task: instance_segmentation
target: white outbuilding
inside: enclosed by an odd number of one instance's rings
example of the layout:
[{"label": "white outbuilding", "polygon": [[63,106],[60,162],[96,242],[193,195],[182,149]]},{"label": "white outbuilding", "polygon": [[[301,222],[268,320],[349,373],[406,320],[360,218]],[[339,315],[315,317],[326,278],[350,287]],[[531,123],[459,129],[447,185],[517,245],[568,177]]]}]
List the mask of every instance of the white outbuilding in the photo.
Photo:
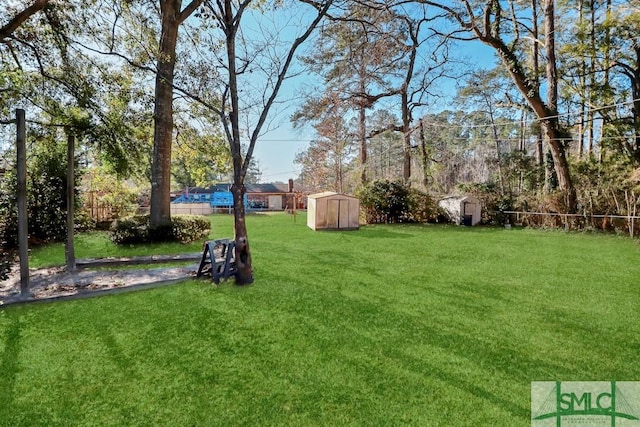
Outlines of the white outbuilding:
[{"label": "white outbuilding", "polygon": [[440,200],[437,205],[444,210],[452,222],[461,225],[473,226],[481,222],[481,204],[480,200],[472,196],[450,196]]},{"label": "white outbuilding", "polygon": [[334,192],[324,192],[309,195],[307,199],[307,223],[308,227],[314,230],[354,230],[359,228],[359,218],[360,204],[359,199],[348,195]]}]

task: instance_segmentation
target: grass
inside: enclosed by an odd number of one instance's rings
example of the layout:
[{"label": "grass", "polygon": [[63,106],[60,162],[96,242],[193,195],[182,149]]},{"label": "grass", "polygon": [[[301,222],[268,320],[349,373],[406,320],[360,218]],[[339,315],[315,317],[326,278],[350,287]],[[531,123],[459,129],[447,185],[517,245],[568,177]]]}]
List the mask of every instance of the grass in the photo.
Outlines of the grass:
[{"label": "grass", "polygon": [[[327,425],[530,426],[530,382],[536,380],[640,380],[640,287],[640,246],[632,240],[611,236],[529,230],[406,225],[372,226],[353,232],[313,232],[305,226],[304,214],[295,222],[287,215],[254,215],[247,220],[254,263],[255,285],[239,288],[229,283],[214,288],[208,281],[195,281],[147,291],[67,302],[8,307],[0,311],[0,425],[22,426],[47,425],[219,425],[322,426]],[[167,245],[150,248],[114,248],[102,235],[81,236],[76,244],[78,257],[198,251],[200,246]],[[33,265],[64,262],[64,252],[61,246],[33,250]],[[229,216],[214,216],[212,238],[232,236],[232,222]]]}]

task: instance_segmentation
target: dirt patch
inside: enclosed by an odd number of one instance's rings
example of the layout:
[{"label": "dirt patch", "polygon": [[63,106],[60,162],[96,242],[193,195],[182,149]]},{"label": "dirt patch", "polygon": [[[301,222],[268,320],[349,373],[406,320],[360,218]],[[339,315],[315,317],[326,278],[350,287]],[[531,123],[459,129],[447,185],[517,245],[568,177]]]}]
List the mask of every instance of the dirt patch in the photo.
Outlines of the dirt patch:
[{"label": "dirt patch", "polygon": [[[0,305],[26,301],[55,299],[66,297],[104,293],[121,289],[131,289],[171,283],[196,277],[198,263],[193,265],[158,268],[148,268],[117,270],[108,270],[104,269],[96,270],[80,269],[69,273],[65,267],[55,267],[30,270],[29,285],[29,296],[20,296],[20,275],[19,266],[15,265],[10,272],[9,279],[0,284]],[[139,260],[132,258],[132,263],[140,264]]]}]

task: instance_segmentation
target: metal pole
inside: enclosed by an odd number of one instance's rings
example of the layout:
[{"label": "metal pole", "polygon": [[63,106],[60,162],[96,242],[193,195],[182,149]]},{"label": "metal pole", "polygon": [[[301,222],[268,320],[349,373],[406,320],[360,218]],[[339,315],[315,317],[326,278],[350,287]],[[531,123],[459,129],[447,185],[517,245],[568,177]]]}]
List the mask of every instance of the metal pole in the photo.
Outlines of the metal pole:
[{"label": "metal pole", "polygon": [[16,139],[17,151],[17,198],[18,220],[18,234],[20,269],[20,292],[22,298],[28,296],[29,290],[29,270],[28,229],[26,175],[26,131],[25,110],[21,109],[16,109],[16,119],[17,135]]},{"label": "metal pole", "polygon": [[67,271],[72,272],[75,270],[76,266],[74,246],[74,213],[75,179],[74,167],[75,157],[75,138],[71,130],[68,130],[67,143],[67,192],[66,196],[67,212],[67,236],[65,250]]}]

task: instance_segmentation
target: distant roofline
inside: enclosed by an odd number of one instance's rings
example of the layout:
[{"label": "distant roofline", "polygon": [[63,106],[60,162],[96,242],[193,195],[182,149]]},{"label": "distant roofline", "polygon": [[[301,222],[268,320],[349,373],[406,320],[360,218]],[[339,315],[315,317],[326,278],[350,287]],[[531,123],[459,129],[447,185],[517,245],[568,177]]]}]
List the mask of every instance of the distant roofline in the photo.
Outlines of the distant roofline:
[{"label": "distant roofline", "polygon": [[[257,184],[245,184],[246,192],[248,194],[281,194],[283,195],[295,193],[308,193],[303,189],[299,189],[293,188],[293,193],[289,192],[289,183],[259,183]],[[206,187],[193,186],[181,190],[171,191],[175,194],[187,192],[195,194],[210,194],[214,192],[226,191],[230,191],[232,183],[219,183]]]}]

